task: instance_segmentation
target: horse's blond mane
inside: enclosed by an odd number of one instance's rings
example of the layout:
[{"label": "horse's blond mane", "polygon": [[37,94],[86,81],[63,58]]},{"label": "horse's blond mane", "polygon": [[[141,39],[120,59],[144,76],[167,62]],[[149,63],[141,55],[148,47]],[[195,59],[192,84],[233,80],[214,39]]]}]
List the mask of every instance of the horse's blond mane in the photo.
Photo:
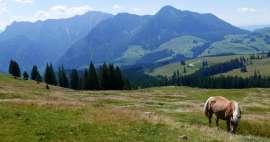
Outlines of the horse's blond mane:
[{"label": "horse's blond mane", "polygon": [[208,107],[210,106],[208,106],[211,99],[212,101],[213,97],[209,97],[211,98],[208,98],[204,105],[203,110],[206,116],[207,116],[208,112],[206,111],[208,111]]},{"label": "horse's blond mane", "polygon": [[240,115],[240,109],[239,105],[236,101],[232,101],[234,105],[234,108],[232,121],[236,122],[240,121],[239,115],[240,117],[241,113]]}]

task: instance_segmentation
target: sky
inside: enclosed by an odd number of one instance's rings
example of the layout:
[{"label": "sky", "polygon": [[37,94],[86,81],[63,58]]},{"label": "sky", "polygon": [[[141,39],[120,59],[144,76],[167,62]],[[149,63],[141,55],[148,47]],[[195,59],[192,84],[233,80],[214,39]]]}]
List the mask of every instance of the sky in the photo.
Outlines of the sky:
[{"label": "sky", "polygon": [[122,12],[126,12],[141,15],[148,15],[156,13],[158,10],[164,6],[169,5],[176,7],[176,9],[193,11],[201,13],[211,13],[234,25],[238,26],[259,25],[265,25],[270,24],[270,0],[0,0],[0,29],[5,29],[5,27],[15,21],[33,21],[51,19],[66,18],[71,17],[75,15],[80,15],[88,11],[94,10],[95,11],[101,11],[110,13],[115,14]]}]

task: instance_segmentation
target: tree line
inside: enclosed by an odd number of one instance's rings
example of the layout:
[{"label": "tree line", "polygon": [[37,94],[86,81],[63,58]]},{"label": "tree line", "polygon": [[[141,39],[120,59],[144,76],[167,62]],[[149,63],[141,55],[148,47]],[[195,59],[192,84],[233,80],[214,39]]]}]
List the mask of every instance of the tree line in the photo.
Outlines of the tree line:
[{"label": "tree line", "polygon": [[[245,78],[237,76],[212,76],[214,75],[227,72],[231,70],[240,68],[241,72],[245,72],[247,71],[246,66],[248,64],[252,64],[252,60],[259,59],[268,58],[270,57],[270,53],[268,53],[267,56],[259,56],[251,55],[250,58],[241,57],[237,59],[233,59],[229,61],[222,63],[209,67],[203,67],[199,70],[189,75],[181,75],[178,71],[174,72],[174,73],[171,77],[164,81],[164,84],[169,85],[173,85],[186,86],[204,88],[223,88],[227,89],[232,88],[252,88],[256,87],[269,88],[270,86],[270,77],[268,76],[263,76],[257,71],[255,71],[253,75],[249,77]],[[205,60],[203,64],[207,64],[205,62]]]},{"label": "tree line", "polygon": [[259,74],[261,73],[255,72],[254,75],[251,76],[246,78],[235,76],[216,76],[218,77],[206,76],[208,77],[190,75],[184,76],[180,76],[176,78],[168,80],[167,84],[172,85],[186,86],[204,88],[223,89],[242,88],[258,88],[256,87],[263,88],[269,88],[270,86],[270,77],[268,76],[263,76]]},{"label": "tree line", "polygon": [[208,67],[204,64],[208,64],[209,63],[205,63],[208,61],[204,61],[202,65],[202,68],[194,73],[193,74],[193,75],[198,76],[209,76],[218,74],[223,73],[230,71],[234,69],[243,68],[245,67],[248,60],[246,58],[242,57],[238,58],[240,59],[233,59],[227,62],[222,63]]},{"label": "tree line", "polygon": [[132,89],[128,78],[123,75],[121,69],[117,66],[112,65],[114,64],[108,64],[104,63],[99,69],[96,69],[94,64],[91,62],[89,66],[84,71],[80,71],[76,69],[72,69],[71,71],[66,71],[63,65],[59,67],[56,72],[52,64],[46,64],[46,65],[43,77],[42,77],[38,68],[35,64],[33,67],[30,76],[26,71],[21,75],[21,71],[19,65],[16,61],[12,60],[11,59],[9,67],[9,73],[16,78],[21,78],[21,77],[25,80],[31,79],[36,81],[37,83],[44,82],[49,85],[60,86],[60,87],[69,88],[77,90],[117,90]]}]

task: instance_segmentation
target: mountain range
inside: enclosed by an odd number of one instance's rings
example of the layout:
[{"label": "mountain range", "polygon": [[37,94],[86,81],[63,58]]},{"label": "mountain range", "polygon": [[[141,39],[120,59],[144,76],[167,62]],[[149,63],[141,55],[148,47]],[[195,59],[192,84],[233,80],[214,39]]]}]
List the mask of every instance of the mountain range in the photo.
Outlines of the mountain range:
[{"label": "mountain range", "polygon": [[6,71],[8,63],[12,59],[16,60],[26,69],[30,69],[33,65],[37,65],[42,67],[48,62],[54,63],[68,50],[71,45],[88,34],[94,27],[102,21],[112,17],[113,15],[105,13],[97,12],[88,12],[83,15],[77,16],[71,18],[65,19],[54,19],[43,21],[33,22],[15,22],[8,26],[4,32],[0,34],[0,69]]},{"label": "mountain range", "polygon": [[[159,61],[177,60],[186,58],[187,57],[178,50],[186,50],[192,54],[195,52],[202,52],[205,44],[220,40],[222,40],[225,35],[232,34],[243,34],[248,32],[240,29],[231,25],[211,14],[203,14],[187,11],[182,11],[170,6],[166,6],[154,15],[146,16],[141,16],[125,13],[121,13],[109,19],[102,22],[98,25],[84,38],[75,43],[60,60],[59,63],[67,66],[68,67],[81,67],[86,64],[91,60],[97,64],[100,64],[104,62],[113,62],[124,65],[143,64],[153,63]],[[171,47],[165,46],[167,45],[171,45]],[[197,55],[201,53],[196,53]]]},{"label": "mountain range", "polygon": [[188,11],[182,11],[170,6],[165,6],[154,15],[148,15],[142,16],[126,13],[120,13],[115,15],[99,12],[89,12],[83,15],[77,16],[71,18],[63,19],[40,21],[32,23],[28,22],[15,22],[6,28],[4,32],[0,34],[0,70],[5,71],[10,59],[16,59],[25,69],[29,69],[35,64],[42,67],[48,62],[58,65],[64,64],[68,68],[82,68],[92,61],[96,64],[100,64],[107,62],[122,65],[153,64],[158,63],[168,63],[201,56],[208,56],[228,54],[241,54],[261,52],[270,50],[269,35],[269,29],[256,30],[255,32],[250,32],[234,26],[226,22],[212,14],[204,14]]}]

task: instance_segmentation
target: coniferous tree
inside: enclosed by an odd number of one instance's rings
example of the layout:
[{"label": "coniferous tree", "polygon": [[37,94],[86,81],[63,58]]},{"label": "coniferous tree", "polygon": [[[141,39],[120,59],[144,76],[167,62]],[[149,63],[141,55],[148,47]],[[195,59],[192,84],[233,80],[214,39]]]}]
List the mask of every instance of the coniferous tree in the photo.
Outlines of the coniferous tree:
[{"label": "coniferous tree", "polygon": [[50,71],[52,76],[51,80],[52,78],[52,85],[57,85],[57,81],[55,72],[53,67],[51,63],[50,66]]},{"label": "coniferous tree", "polygon": [[46,67],[44,75],[44,79],[45,83],[52,85],[55,85],[56,87],[57,83],[57,82],[54,70],[52,64],[48,65],[50,64],[47,64]]},{"label": "coniferous tree", "polygon": [[78,90],[83,90],[84,89],[83,78],[81,77],[79,77],[79,83]]},{"label": "coniferous tree", "polygon": [[241,69],[241,72],[247,72],[247,68],[245,64]]},{"label": "coniferous tree", "polygon": [[124,82],[124,89],[126,90],[130,90],[132,88],[129,80],[127,79],[125,79]]},{"label": "coniferous tree", "polygon": [[110,89],[109,84],[109,72],[108,67],[106,63],[105,63],[101,66],[100,71],[100,75],[101,85],[102,89],[106,90]]},{"label": "coniferous tree", "polygon": [[90,84],[88,78],[88,73],[89,75],[87,68],[86,70],[85,68],[84,73],[82,80],[82,89],[87,90],[89,90],[90,89],[89,84]]},{"label": "coniferous tree", "polygon": [[35,65],[34,65],[31,72],[31,80],[36,80],[38,76],[39,74],[40,76],[39,70],[38,72],[38,67]]},{"label": "coniferous tree", "polygon": [[19,64],[15,61],[13,65],[12,74],[15,78],[20,78],[21,77],[21,73],[20,69]]},{"label": "coniferous tree", "polygon": [[16,78],[19,77],[17,78],[21,77],[21,73],[20,68],[17,62],[13,60],[10,61],[9,69],[9,73]]},{"label": "coniferous tree", "polygon": [[187,67],[184,67],[183,72],[185,75],[187,73],[186,68]]},{"label": "coniferous tree", "polygon": [[69,82],[65,72],[65,70],[63,64],[60,68],[59,66],[58,74],[58,78],[59,86],[66,88],[70,87],[69,86]]},{"label": "coniferous tree", "polygon": [[269,58],[270,56],[270,50],[267,54],[267,58]]},{"label": "coniferous tree", "polygon": [[183,59],[181,62],[181,66],[182,64],[183,66],[187,64],[186,63]]},{"label": "coniferous tree", "polygon": [[124,84],[125,86],[124,81],[121,71],[119,67],[116,67],[115,72],[115,81],[114,85],[115,83],[115,88],[113,89],[122,90],[124,89]]},{"label": "coniferous tree", "polygon": [[9,74],[13,75],[14,67],[15,61],[11,60],[10,62],[9,69]]},{"label": "coniferous tree", "polygon": [[29,76],[27,72],[24,72],[23,74],[23,78],[24,80],[28,80],[29,78]]},{"label": "coniferous tree", "polygon": [[51,73],[49,64],[46,64],[45,72],[44,75],[44,79],[45,83],[50,84],[52,83],[51,78]]},{"label": "coniferous tree", "polygon": [[89,84],[89,89],[92,90],[98,90],[99,88],[99,83],[98,76],[94,65],[91,61],[89,68],[88,77],[87,77]]},{"label": "coniferous tree", "polygon": [[40,74],[38,73],[35,80],[38,84],[41,82],[42,82],[42,78]]},{"label": "coniferous tree", "polygon": [[208,61],[207,60],[203,60],[202,67],[204,68],[208,67]]},{"label": "coniferous tree", "polygon": [[42,78],[40,74],[37,66],[35,65],[34,65],[31,72],[31,80],[34,80],[38,83],[42,82]]},{"label": "coniferous tree", "polygon": [[80,87],[80,79],[78,73],[79,72],[75,69],[74,68],[71,72],[70,77],[70,85],[71,89],[78,90]]},{"label": "coniferous tree", "polygon": [[108,77],[108,89],[112,90],[116,89],[117,86],[116,85],[115,81],[117,80],[114,66],[113,64],[109,64],[109,67],[108,72],[109,70]]}]

